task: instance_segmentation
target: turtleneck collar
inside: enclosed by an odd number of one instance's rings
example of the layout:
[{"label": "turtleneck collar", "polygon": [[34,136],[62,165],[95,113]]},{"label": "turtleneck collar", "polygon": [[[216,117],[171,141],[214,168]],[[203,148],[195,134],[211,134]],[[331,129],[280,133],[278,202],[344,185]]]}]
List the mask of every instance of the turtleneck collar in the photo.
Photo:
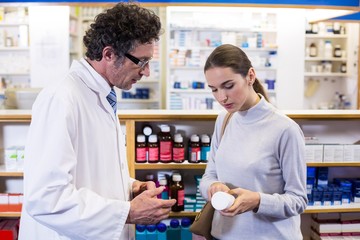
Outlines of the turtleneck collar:
[{"label": "turtleneck collar", "polygon": [[276,109],[273,105],[266,101],[264,97],[260,94],[258,94],[260,97],[260,101],[252,107],[250,109],[243,111],[238,111],[236,115],[237,115],[240,122],[245,123],[251,123],[256,122],[268,116],[274,112],[276,111]]}]

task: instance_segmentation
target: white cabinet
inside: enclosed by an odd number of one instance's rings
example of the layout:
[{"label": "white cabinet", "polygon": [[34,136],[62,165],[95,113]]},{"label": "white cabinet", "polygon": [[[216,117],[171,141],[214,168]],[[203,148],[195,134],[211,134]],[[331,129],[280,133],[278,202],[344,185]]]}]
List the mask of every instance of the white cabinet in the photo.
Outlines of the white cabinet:
[{"label": "white cabinet", "polygon": [[[217,46],[227,43],[241,47],[249,57],[257,73],[258,79],[269,89],[269,93],[275,104],[275,92],[277,48],[276,37],[277,32],[276,25],[277,18],[276,13],[262,9],[224,8],[205,8],[167,7],[167,57],[170,59],[167,62],[167,109],[214,109],[218,108],[214,100],[210,90],[207,86],[203,70],[204,65],[208,56]],[[216,19],[223,19],[220,21],[215,20],[214,15],[216,14]]]},{"label": "white cabinet", "polygon": [[2,87],[11,86],[28,86],[30,79],[30,67],[29,44],[29,35],[28,12],[27,7],[0,7],[0,78],[2,81]]},{"label": "white cabinet", "polygon": [[327,23],[322,22],[318,23],[320,31],[316,33],[306,33],[305,70],[304,74],[305,82],[305,89],[304,108],[323,109],[329,109],[356,108],[357,83],[357,57],[358,37],[358,24],[352,23],[341,23],[341,31],[333,32],[333,25],[339,25],[339,23]]}]

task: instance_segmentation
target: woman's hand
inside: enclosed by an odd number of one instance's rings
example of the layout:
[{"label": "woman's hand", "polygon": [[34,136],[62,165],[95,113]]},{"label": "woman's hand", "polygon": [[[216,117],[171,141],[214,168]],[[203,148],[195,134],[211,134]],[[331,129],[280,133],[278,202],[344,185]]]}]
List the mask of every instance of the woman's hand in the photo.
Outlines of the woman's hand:
[{"label": "woman's hand", "polygon": [[220,182],[216,182],[212,184],[211,185],[208,190],[208,199],[210,202],[212,195],[219,191],[225,192],[228,192],[230,190],[229,187],[224,184]]},{"label": "woman's hand", "polygon": [[227,209],[221,211],[221,214],[225,216],[233,216],[252,210],[256,212],[259,206],[260,202],[260,194],[257,192],[255,192],[241,188],[237,188],[229,191],[227,192],[232,195],[237,196],[233,205]]}]

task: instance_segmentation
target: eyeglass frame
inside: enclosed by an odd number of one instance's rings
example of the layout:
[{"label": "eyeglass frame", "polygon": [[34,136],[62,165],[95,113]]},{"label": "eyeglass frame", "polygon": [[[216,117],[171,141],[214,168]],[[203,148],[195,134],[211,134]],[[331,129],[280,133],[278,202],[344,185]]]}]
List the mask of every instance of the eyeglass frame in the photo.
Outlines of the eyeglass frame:
[{"label": "eyeglass frame", "polygon": [[124,56],[128,58],[130,60],[135,64],[141,68],[142,69],[144,69],[146,65],[150,62],[151,58],[147,60],[141,60],[134,56],[128,53],[125,53]]}]

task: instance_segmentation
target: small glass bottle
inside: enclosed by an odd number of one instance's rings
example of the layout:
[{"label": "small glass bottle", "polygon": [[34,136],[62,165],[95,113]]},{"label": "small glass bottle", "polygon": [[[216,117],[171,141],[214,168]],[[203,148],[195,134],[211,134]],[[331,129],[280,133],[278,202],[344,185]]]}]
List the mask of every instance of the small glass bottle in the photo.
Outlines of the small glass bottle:
[{"label": "small glass bottle", "polygon": [[160,162],[164,163],[168,163],[172,162],[172,137],[170,133],[170,126],[168,125],[161,125],[161,131],[159,135],[160,149],[159,147],[160,154],[159,158]]},{"label": "small glass bottle", "polygon": [[201,136],[201,154],[200,158],[201,162],[207,162],[209,157],[210,151],[210,137],[207,135],[205,134]]},{"label": "small glass bottle", "polygon": [[159,185],[162,186],[164,186],[164,188],[163,192],[159,195],[158,194],[158,198],[165,199],[165,200],[169,199],[169,189],[167,184],[167,180],[165,177],[164,179],[160,179],[159,181]]},{"label": "small glass bottle", "polygon": [[180,174],[173,174],[172,177],[172,183],[170,187],[170,198],[172,199],[176,199],[176,203],[171,208],[173,212],[179,212],[184,210],[184,187],[182,182],[182,178]]},{"label": "small glass bottle", "polygon": [[190,141],[190,147],[189,158],[189,162],[194,163],[199,163],[200,161],[200,157],[201,151],[199,137],[198,135],[192,135]]},{"label": "small glass bottle", "polygon": [[340,45],[335,45],[334,52],[334,57],[339,58],[342,56],[342,51]]},{"label": "small glass bottle", "polygon": [[185,158],[185,151],[184,147],[183,138],[181,135],[182,134],[175,134],[174,138],[173,153],[173,162],[180,163],[184,162]]},{"label": "small glass bottle", "polygon": [[148,143],[148,163],[158,163],[159,161],[159,147],[157,135],[153,134],[149,136]]},{"label": "small glass bottle", "polygon": [[346,73],[347,71],[347,67],[346,62],[342,62],[340,68],[340,72],[342,73]]},{"label": "small glass bottle", "polygon": [[145,136],[141,134],[139,134],[138,136],[137,134],[136,149],[136,157],[135,161],[138,163],[146,163],[146,152],[147,150]]},{"label": "small glass bottle", "polygon": [[316,57],[317,55],[317,48],[315,44],[316,43],[311,43],[310,46],[310,57]]}]

